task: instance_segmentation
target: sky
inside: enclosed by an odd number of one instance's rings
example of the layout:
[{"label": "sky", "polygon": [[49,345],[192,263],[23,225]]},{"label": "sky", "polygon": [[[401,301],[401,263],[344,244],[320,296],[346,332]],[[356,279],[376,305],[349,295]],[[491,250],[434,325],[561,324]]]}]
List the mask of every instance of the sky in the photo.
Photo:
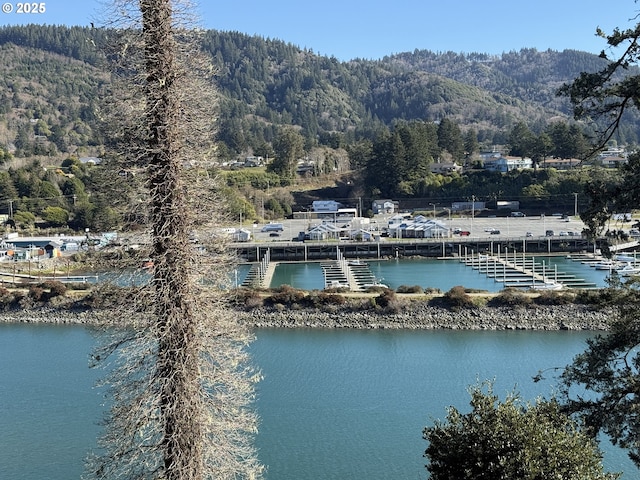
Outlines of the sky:
[{"label": "sky", "polygon": [[[529,1],[507,0],[409,0],[384,1],[378,0],[327,0],[312,2],[297,0],[252,0],[230,1],[203,0],[196,2],[202,28],[226,31],[235,31],[283,41],[344,61],[356,58],[380,59],[387,55],[421,49],[442,52],[498,54],[528,48],[561,50],[574,49],[598,54],[607,43],[595,35],[597,26],[609,33],[614,27],[629,28],[636,23],[633,18],[640,8],[633,0],[543,0]],[[88,26],[92,22],[100,26],[100,13],[104,0],[50,0],[42,2],[21,2],[1,0],[0,26],[32,23]],[[44,13],[18,13],[19,6],[35,4],[44,6]]]}]

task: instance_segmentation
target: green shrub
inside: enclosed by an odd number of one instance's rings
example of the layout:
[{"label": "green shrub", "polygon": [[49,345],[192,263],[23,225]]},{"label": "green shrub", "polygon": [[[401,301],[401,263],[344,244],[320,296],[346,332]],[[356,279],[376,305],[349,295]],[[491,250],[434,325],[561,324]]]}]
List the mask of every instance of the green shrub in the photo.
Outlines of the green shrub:
[{"label": "green shrub", "polygon": [[457,308],[462,307],[472,307],[474,304],[472,297],[469,295],[463,286],[454,286],[448,291],[444,294],[443,298],[446,303],[451,307]]},{"label": "green shrub", "polygon": [[296,289],[288,285],[282,285],[270,296],[264,300],[265,304],[270,305],[275,305],[277,304],[290,306],[296,303],[299,303],[303,301],[305,296],[305,292],[301,290]]},{"label": "green shrub", "polygon": [[44,289],[49,291],[48,299],[59,296],[63,296],[67,293],[67,288],[62,282],[55,280],[44,281],[40,286]]},{"label": "green shrub", "polygon": [[0,308],[5,309],[12,306],[16,301],[15,295],[8,289],[4,287],[0,287]]},{"label": "green shrub", "polygon": [[507,288],[503,290],[489,301],[490,306],[524,307],[532,303],[532,298],[516,288]]},{"label": "green shrub", "polygon": [[390,305],[396,298],[396,294],[392,289],[385,288],[379,296],[375,298],[376,304],[381,307],[384,308]]},{"label": "green shrub", "polygon": [[625,295],[629,295],[629,292],[621,289],[611,288],[604,288],[606,289],[592,290],[579,290],[575,297],[575,302],[586,305],[591,305],[605,307],[603,306],[615,305],[625,301]]},{"label": "green shrub", "polygon": [[37,285],[31,285],[29,288],[28,293],[28,297],[33,300],[33,301],[38,302],[45,300],[45,296],[46,294],[45,290],[41,287]]},{"label": "green shrub", "polygon": [[425,294],[433,295],[436,294],[441,294],[442,292],[439,288],[431,287],[427,287],[423,290]]},{"label": "green shrub", "polygon": [[346,299],[342,295],[331,293],[324,291],[313,291],[308,293],[304,300],[304,305],[317,308],[324,306],[331,305],[342,305],[346,303]]},{"label": "green shrub", "polygon": [[397,293],[414,294],[419,294],[423,293],[423,289],[422,287],[418,285],[410,286],[405,285],[401,285],[396,289]]},{"label": "green shrub", "polygon": [[574,303],[575,295],[571,293],[565,293],[554,291],[542,291],[538,296],[533,299],[534,303],[540,305],[564,305]]}]

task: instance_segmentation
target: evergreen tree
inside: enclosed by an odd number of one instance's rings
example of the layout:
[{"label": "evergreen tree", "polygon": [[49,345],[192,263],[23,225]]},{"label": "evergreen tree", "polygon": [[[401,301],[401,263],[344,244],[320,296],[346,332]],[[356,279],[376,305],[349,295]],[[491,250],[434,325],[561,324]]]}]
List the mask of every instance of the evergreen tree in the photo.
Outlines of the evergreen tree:
[{"label": "evergreen tree", "polygon": [[298,160],[302,158],[304,154],[304,138],[292,129],[282,129],[278,134],[274,141],[273,148],[275,153],[275,157],[268,167],[268,171],[275,173],[285,179],[291,180],[294,179]]},{"label": "evergreen tree", "polygon": [[471,390],[471,413],[463,414],[454,407],[450,407],[446,422],[436,422],[435,426],[424,428],[423,437],[430,443],[424,455],[430,460],[427,466],[431,480],[475,480],[482,479],[515,480],[570,479],[595,480],[616,479],[617,475],[604,473],[601,454],[594,440],[564,413],[556,401],[540,401],[533,405],[522,403],[516,395],[509,396],[504,402],[499,402],[489,385],[486,394],[479,385]]},{"label": "evergreen tree", "polygon": [[464,144],[462,138],[462,134],[458,125],[447,117],[445,117],[440,122],[438,128],[438,146],[442,149],[450,153],[454,160],[462,160],[464,157]]}]

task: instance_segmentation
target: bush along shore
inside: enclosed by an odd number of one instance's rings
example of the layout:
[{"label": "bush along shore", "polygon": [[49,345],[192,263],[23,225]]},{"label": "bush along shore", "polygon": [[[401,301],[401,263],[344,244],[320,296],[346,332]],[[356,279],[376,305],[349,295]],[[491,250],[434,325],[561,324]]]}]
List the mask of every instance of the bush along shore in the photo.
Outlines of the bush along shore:
[{"label": "bush along shore", "polygon": [[[506,290],[496,295],[469,291],[461,287],[455,287],[443,294],[422,295],[400,294],[388,289],[357,296],[336,292],[315,291],[307,292],[285,286],[270,291],[234,290],[229,296],[229,314],[236,316],[247,325],[254,328],[446,329],[491,330],[583,330],[596,331],[607,330],[609,323],[618,315],[616,305],[624,299],[625,292],[609,289],[560,293],[554,292],[531,294],[510,290]],[[77,298],[70,297],[58,286],[45,285],[20,294],[3,289],[0,293],[0,322],[97,325],[101,318],[117,315],[117,304],[127,295],[136,295],[131,289],[123,295],[122,289],[106,291],[93,291]]]}]

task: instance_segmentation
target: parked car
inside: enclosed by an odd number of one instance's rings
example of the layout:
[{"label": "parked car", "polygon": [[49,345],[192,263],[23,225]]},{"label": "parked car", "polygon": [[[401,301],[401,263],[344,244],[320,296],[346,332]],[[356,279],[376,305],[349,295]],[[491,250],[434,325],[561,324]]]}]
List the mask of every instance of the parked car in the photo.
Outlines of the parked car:
[{"label": "parked car", "polygon": [[490,232],[490,234],[495,235],[499,235],[501,233],[500,230],[494,229]]},{"label": "parked car", "polygon": [[532,232],[528,231],[527,231],[525,235],[527,237],[531,237],[533,236]]},{"label": "parked car", "polygon": [[280,233],[276,232],[272,232],[268,235],[271,237],[280,237]]},{"label": "parked car", "polygon": [[527,215],[522,212],[515,211],[517,212],[511,212],[511,217],[524,217]]},{"label": "parked car", "polygon": [[545,236],[549,237],[554,236],[554,231],[552,230],[546,230],[545,235]]},{"label": "parked car", "polygon": [[470,235],[470,231],[460,231],[459,234],[461,236],[468,236]]}]

